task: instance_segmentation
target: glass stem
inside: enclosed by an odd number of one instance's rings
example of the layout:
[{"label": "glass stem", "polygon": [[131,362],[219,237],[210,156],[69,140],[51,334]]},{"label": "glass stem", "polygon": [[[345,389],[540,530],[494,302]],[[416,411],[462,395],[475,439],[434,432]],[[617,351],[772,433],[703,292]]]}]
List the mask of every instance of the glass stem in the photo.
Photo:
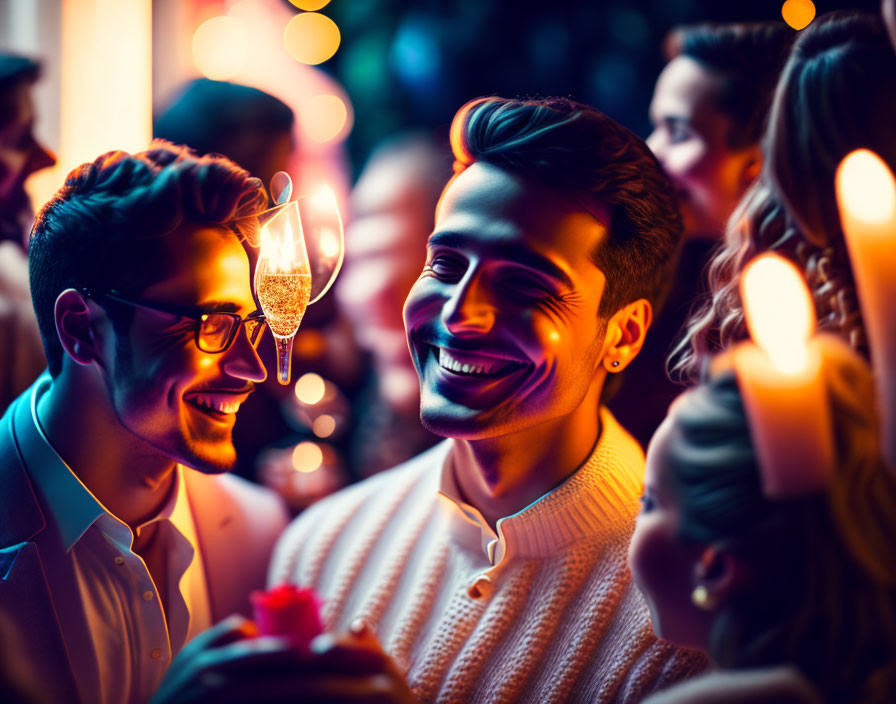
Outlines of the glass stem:
[{"label": "glass stem", "polygon": [[284,337],[274,335],[278,361],[277,367],[278,367],[277,377],[280,384],[285,385],[290,383],[291,360],[294,336]]}]

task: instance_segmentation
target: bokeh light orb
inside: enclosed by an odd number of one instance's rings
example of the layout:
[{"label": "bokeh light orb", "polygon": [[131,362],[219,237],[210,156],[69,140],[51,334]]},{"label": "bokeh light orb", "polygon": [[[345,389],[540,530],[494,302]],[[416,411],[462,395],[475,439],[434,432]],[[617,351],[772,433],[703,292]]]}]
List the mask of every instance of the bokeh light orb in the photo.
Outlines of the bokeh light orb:
[{"label": "bokeh light orb", "polygon": [[313,472],[319,468],[323,461],[323,453],[320,447],[314,442],[306,441],[298,444],[294,449],[292,455],[292,463],[295,470],[302,473],[309,473]]},{"label": "bokeh light orb", "polygon": [[329,17],[315,12],[305,12],[297,15],[288,22],[284,32],[284,45],[286,50],[293,59],[308,65],[317,65],[331,58],[339,48],[341,37],[338,27]]},{"label": "bokeh light orb", "polygon": [[317,143],[325,143],[335,139],[343,134],[347,125],[348,117],[348,110],[345,103],[340,97],[330,94],[321,94],[308,99],[302,105],[299,112],[299,118],[302,129],[310,141]]},{"label": "bokeh light orb", "polygon": [[237,74],[248,59],[249,36],[244,22],[237,17],[222,16],[209,19],[198,27],[193,36],[192,43],[192,55],[195,66],[205,77],[214,80],[227,80]]},{"label": "bokeh light orb", "polygon": [[317,417],[312,424],[312,430],[317,437],[324,438],[331,436],[336,428],[336,420],[332,415],[324,414]]},{"label": "bokeh light orb", "polygon": [[291,4],[302,10],[309,11],[317,11],[328,5],[330,0],[290,0]]},{"label": "bokeh light orb", "polygon": [[313,373],[306,373],[299,378],[295,386],[295,393],[298,400],[307,405],[314,405],[320,402],[323,398],[326,392],[326,386],[324,380],[320,375]]},{"label": "bokeh light orb", "polygon": [[816,9],[812,0],[786,0],[783,5],[781,11],[784,21],[792,28],[799,31],[805,28],[815,19]]}]

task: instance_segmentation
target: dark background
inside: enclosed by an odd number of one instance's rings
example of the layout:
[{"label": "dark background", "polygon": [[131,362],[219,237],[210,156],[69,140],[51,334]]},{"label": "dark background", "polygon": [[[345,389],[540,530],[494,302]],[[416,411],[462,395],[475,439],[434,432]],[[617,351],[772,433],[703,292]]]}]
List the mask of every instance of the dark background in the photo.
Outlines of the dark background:
[{"label": "dark background", "polygon": [[[342,43],[336,55],[320,67],[333,75],[346,87],[358,116],[347,146],[356,172],[373,146],[384,137],[409,129],[423,129],[444,137],[455,110],[471,97],[494,94],[510,97],[566,96],[595,106],[645,137],[650,129],[647,114],[653,84],[663,64],[661,42],[668,30],[677,24],[704,21],[781,21],[781,2],[769,0],[730,1],[726,0],[542,0],[333,0],[319,12],[329,15],[341,29]],[[848,2],[816,1],[817,16],[836,9],[853,8],[879,12],[879,0],[854,0]]]}]

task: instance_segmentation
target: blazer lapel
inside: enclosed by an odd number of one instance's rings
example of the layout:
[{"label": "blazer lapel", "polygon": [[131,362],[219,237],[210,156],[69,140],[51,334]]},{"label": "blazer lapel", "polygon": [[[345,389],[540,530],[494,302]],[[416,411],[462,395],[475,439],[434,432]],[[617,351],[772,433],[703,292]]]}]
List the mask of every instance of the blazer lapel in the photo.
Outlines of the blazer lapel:
[{"label": "blazer lapel", "polygon": [[240,553],[245,538],[239,534],[240,524],[237,508],[228,493],[222,489],[217,477],[203,474],[187,467],[183,474],[205,571],[213,622],[217,622],[235,612],[249,616],[248,603],[239,577]]},{"label": "blazer lapel", "polygon": [[36,679],[41,672],[53,672],[53,677],[39,677],[40,691],[51,701],[79,701],[77,690],[55,607],[37,545],[46,535],[47,523],[34,490],[28,477],[18,445],[14,424],[30,421],[30,389],[16,400],[0,421],[0,543],[0,615],[17,650],[31,666]]},{"label": "blazer lapel", "polygon": [[0,548],[16,545],[31,539],[46,527],[46,522],[28,476],[18,448],[13,428],[13,422],[21,422],[21,414],[26,412],[30,423],[29,390],[15,401],[0,420]]}]

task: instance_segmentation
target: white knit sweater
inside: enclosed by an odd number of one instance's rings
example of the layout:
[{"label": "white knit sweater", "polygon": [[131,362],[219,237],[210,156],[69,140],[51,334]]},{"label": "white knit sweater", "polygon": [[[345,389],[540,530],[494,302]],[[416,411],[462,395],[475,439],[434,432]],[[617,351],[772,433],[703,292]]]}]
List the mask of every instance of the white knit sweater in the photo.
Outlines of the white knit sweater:
[{"label": "white knit sweater", "polygon": [[496,535],[474,508],[459,501],[448,459],[452,441],[445,441],[401,466],[350,487],[312,506],[294,521],[279,542],[269,576],[271,585],[289,582],[315,588],[324,600],[324,619],[328,630],[343,630],[359,616],[374,627],[387,652],[400,664],[417,698],[423,702],[638,702],[649,693],[703,669],[701,656],[674,648],[654,638],[644,603],[627,570],[626,554],[641,491],[644,463],[642,450],[606,410],[602,410],[602,435],[591,458],[564,483],[518,513],[498,521]]}]

